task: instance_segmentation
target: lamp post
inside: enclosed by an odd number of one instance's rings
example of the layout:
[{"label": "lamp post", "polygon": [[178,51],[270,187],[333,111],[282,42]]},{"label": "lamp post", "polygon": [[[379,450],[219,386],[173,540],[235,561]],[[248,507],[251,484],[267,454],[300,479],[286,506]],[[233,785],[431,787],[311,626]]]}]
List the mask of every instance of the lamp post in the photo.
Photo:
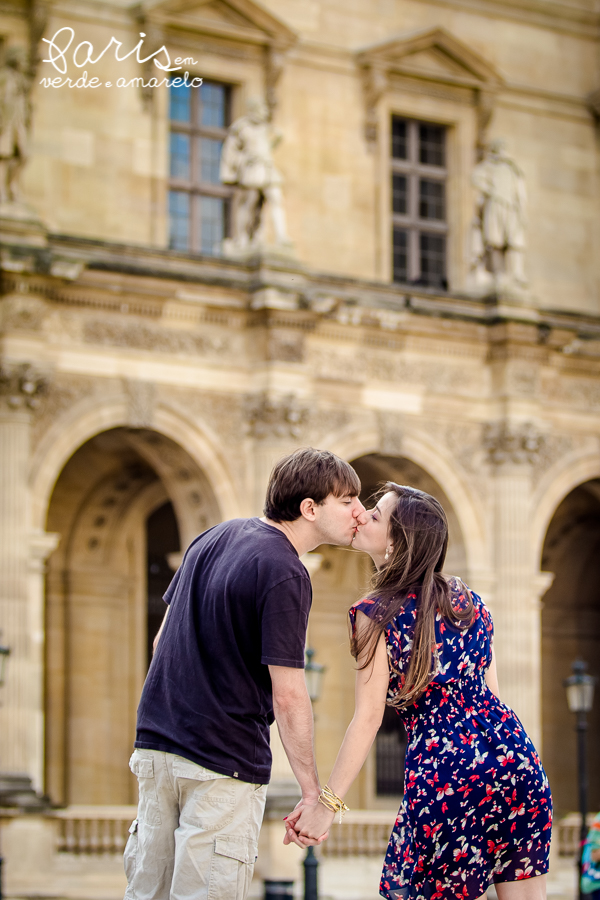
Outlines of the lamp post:
[{"label": "lamp post", "polygon": [[[5,682],[6,666],[7,659],[10,653],[10,649],[8,646],[0,645],[0,686],[3,686]],[[2,886],[2,871],[3,859],[0,854],[0,900],[2,900],[3,895]]]},{"label": "lamp post", "polygon": [[[325,669],[323,665],[313,661],[315,651],[311,648],[307,648],[305,652],[306,657],[305,674],[307,689],[312,704],[320,698],[322,679]],[[319,862],[315,855],[313,846],[309,846],[303,863],[304,871],[304,900],[318,900],[318,870]]]},{"label": "lamp post", "polygon": [[7,659],[10,653],[10,648],[7,646],[0,645],[0,686],[3,686],[5,682],[6,665]]},{"label": "lamp post", "polygon": [[576,723],[577,741],[579,806],[581,818],[579,851],[578,856],[578,892],[579,900],[583,900],[584,896],[581,888],[582,860],[583,848],[587,833],[587,806],[588,782],[586,744],[587,722],[587,714],[592,710],[594,695],[595,678],[587,673],[587,663],[582,660],[576,660],[572,665],[573,675],[566,679],[563,683],[566,690],[568,706],[571,712],[577,715]]}]

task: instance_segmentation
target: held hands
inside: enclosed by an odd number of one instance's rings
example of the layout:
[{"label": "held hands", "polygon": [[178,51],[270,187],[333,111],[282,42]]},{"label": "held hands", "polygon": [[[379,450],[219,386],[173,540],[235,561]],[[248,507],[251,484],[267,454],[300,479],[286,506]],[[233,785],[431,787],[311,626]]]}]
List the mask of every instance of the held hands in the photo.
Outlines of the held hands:
[{"label": "held hands", "polygon": [[301,801],[294,810],[284,821],[286,828],[283,844],[288,844],[292,842],[303,848],[320,844],[327,839],[330,827],[334,818],[335,814],[317,801],[307,802]]}]

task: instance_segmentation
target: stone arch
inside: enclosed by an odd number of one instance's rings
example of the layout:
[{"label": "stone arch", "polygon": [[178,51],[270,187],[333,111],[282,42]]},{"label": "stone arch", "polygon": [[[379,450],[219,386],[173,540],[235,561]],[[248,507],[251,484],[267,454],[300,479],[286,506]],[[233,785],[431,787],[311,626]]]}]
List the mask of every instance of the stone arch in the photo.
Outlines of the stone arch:
[{"label": "stone arch", "polygon": [[406,429],[399,440],[397,450],[392,451],[389,445],[384,449],[380,431],[372,427],[362,428],[353,426],[331,436],[323,445],[345,459],[352,460],[374,453],[407,458],[428,472],[444,491],[454,510],[465,541],[466,564],[469,577],[485,572],[486,585],[489,565],[489,549],[486,540],[482,500],[476,497],[466,478],[460,471],[459,464],[447,454],[441,454],[435,442],[418,431]]},{"label": "stone arch", "polygon": [[532,499],[532,511],[531,528],[533,559],[540,561],[542,548],[549,525],[559,505],[576,486],[592,479],[600,477],[600,454],[595,445],[593,453],[588,449],[575,451],[566,455],[547,471],[538,484]]},{"label": "stone arch", "polygon": [[[43,530],[50,497],[56,481],[68,460],[78,448],[95,435],[116,427],[129,427],[128,398],[123,395],[108,400],[104,399],[92,404],[89,397],[78,402],[67,412],[57,419],[43,437],[33,456],[30,471],[30,482],[32,501],[32,525],[35,530]],[[222,520],[240,515],[240,506],[229,470],[217,443],[200,422],[192,422],[162,404],[155,410],[151,429],[168,436],[189,454],[196,467],[205,473],[217,500]]]},{"label": "stone arch", "polygon": [[[446,508],[454,541],[454,558],[450,555],[448,561],[455,573],[473,582],[478,589],[478,572],[485,569],[484,534],[475,498],[467,488],[452,461],[419,434],[402,434],[398,441],[382,440],[380,432],[367,423],[367,428],[351,427],[332,434],[321,444],[351,462],[359,472],[365,493],[378,482],[388,479],[408,481],[437,496]],[[316,742],[319,770],[330,770],[334,761],[334,751],[339,745],[353,713],[354,665],[349,653],[348,640],[347,608],[362,595],[370,573],[370,561],[366,555],[353,552],[350,548],[320,547],[318,551],[320,566],[313,577],[314,597],[308,640],[316,652],[316,658],[327,664],[327,689],[320,700]],[[382,793],[382,777],[377,764],[388,765],[397,773],[402,771],[402,738],[398,733],[384,729],[381,740],[372,752],[348,799],[349,804],[370,808],[389,808],[398,798]],[[328,739],[318,737],[322,728]],[[389,779],[389,784],[398,786],[397,780]],[[391,449],[395,443],[399,447],[395,453]],[[403,465],[405,475],[399,475]]]},{"label": "stone arch", "polygon": [[[76,436],[92,432],[66,459],[59,474],[53,477],[47,457],[39,456],[38,489],[51,489],[46,520],[40,523],[61,536],[60,544],[49,560],[46,595],[46,684],[47,688],[46,785],[53,800],[72,803],[126,803],[135,801],[135,786],[126,766],[135,728],[135,712],[147,666],[148,619],[146,525],[149,516],[162,505],[170,505],[174,512],[179,540],[176,557],[198,533],[223,519],[223,512],[210,479],[186,448],[165,433],[174,420],[170,412],[155,417],[164,430],[124,427],[121,423],[97,432],[98,421],[119,423],[120,411],[116,405],[110,412],[104,407],[99,416],[80,419]],[[65,456],[68,445],[65,439],[55,460]],[[186,424],[178,424],[177,435],[185,434]]]},{"label": "stone arch", "polygon": [[[541,661],[542,723],[544,762],[551,783],[556,812],[559,816],[577,809],[576,747],[573,716],[568,709],[562,681],[571,673],[571,663],[578,657],[587,660],[592,675],[600,676],[600,602],[597,596],[597,585],[600,580],[600,454],[588,450],[569,453],[549,470],[535,490],[532,522],[532,550],[536,561],[550,583],[542,598],[541,611]],[[588,748],[590,768],[590,805],[595,809],[600,801],[600,750],[592,740]],[[590,733],[597,733],[600,728],[600,711],[596,703],[589,720]]]}]

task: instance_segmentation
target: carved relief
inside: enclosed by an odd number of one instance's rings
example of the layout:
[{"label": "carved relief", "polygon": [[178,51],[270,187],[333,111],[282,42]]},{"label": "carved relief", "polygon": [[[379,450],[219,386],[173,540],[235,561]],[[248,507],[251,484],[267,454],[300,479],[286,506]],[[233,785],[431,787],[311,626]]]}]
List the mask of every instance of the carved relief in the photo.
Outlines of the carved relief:
[{"label": "carved relief", "polygon": [[381,453],[396,456],[402,456],[402,451],[403,439],[405,431],[405,421],[403,416],[397,414],[384,412],[377,412],[377,420],[379,435],[379,448]]},{"label": "carved relief", "polygon": [[300,403],[296,395],[290,394],[277,398],[270,398],[266,392],[256,395],[248,395],[245,404],[245,415],[247,432],[250,436],[260,440],[276,438],[293,438],[298,439],[303,434],[308,418],[308,408]]},{"label": "carved relief", "polygon": [[276,329],[278,330],[269,330],[268,339],[267,358],[271,361],[293,362],[297,363],[304,361],[304,351],[305,337],[303,333],[297,331]]},{"label": "carved relief", "polygon": [[[44,398],[44,402],[36,408],[33,416],[31,437],[33,446],[37,443],[45,432],[51,427],[62,414],[72,407],[80,400],[94,393],[97,388],[102,386],[96,380],[82,376],[73,377],[63,376],[57,376],[47,387]],[[106,386],[102,394],[106,395]]]},{"label": "carved relief", "polygon": [[40,404],[43,397],[48,391],[48,381],[47,376],[38,371],[29,363],[14,364],[3,362],[0,365],[0,402],[2,407],[12,410],[35,410]]},{"label": "carved relief", "polygon": [[125,389],[128,399],[128,423],[131,427],[140,428],[144,428],[151,427],[152,423],[155,405],[156,387],[154,383],[127,379],[125,382]]},{"label": "carved relief", "polygon": [[357,366],[357,347],[352,345],[335,349],[330,346],[320,346],[311,346],[307,353],[307,365],[313,377],[318,379],[358,383],[363,383],[366,379],[366,373],[363,365]]},{"label": "carved relief", "polygon": [[192,355],[201,355],[226,352],[230,346],[230,341],[222,335],[195,334],[187,332],[154,328],[142,322],[122,322],[98,319],[86,323],[84,327],[84,340],[88,343],[169,353],[184,353]]},{"label": "carved relief", "polygon": [[532,423],[523,423],[515,425],[504,422],[498,423],[489,423],[485,428],[483,438],[483,445],[488,455],[489,460],[493,465],[498,466],[509,463],[516,464],[537,464],[545,443],[545,438]]},{"label": "carved relief", "polygon": [[547,435],[545,438],[534,462],[533,473],[533,485],[537,484],[547,470],[551,468],[560,458],[572,452],[576,442],[574,438],[564,435]]},{"label": "carved relief", "polygon": [[2,298],[0,305],[0,329],[7,330],[39,331],[42,327],[43,322],[47,313],[48,307],[44,300],[34,296],[22,295],[15,295]]},{"label": "carved relief", "polygon": [[543,401],[571,408],[576,408],[588,411],[600,409],[600,383],[597,379],[580,377],[569,377],[560,371],[542,377],[541,392]]}]

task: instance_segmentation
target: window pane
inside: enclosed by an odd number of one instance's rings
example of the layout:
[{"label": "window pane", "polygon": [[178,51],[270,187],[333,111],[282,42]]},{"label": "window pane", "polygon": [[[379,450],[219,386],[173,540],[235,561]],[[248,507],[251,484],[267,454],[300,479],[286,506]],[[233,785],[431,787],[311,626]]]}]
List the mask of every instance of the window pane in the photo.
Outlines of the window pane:
[{"label": "window pane", "polygon": [[170,117],[172,121],[191,122],[191,88],[184,86],[170,88]]},{"label": "window pane", "polygon": [[189,250],[190,219],[190,198],[187,193],[179,191],[171,191],[169,194],[169,248],[179,250]]},{"label": "window pane", "polygon": [[393,230],[393,280],[405,283],[408,281],[408,231],[395,228]]},{"label": "window pane", "polygon": [[190,153],[191,145],[190,136],[172,131],[170,135],[170,176],[173,178],[190,180]]},{"label": "window pane", "polygon": [[421,163],[430,165],[441,166],[445,166],[445,127],[421,124],[419,127],[419,159]]},{"label": "window pane", "polygon": [[407,122],[392,116],[392,142],[391,153],[393,158],[407,159]]},{"label": "window pane", "polygon": [[209,82],[201,84],[200,92],[201,112],[200,121],[202,126],[220,127],[224,127],[228,124],[226,121],[226,111],[227,89],[225,85]]},{"label": "window pane", "polygon": [[402,214],[406,214],[408,209],[408,190],[407,177],[403,175],[393,174],[392,179],[392,208],[394,213]]},{"label": "window pane", "polygon": [[421,179],[419,185],[419,216],[423,219],[445,220],[445,209],[444,182]]},{"label": "window pane", "polygon": [[445,236],[422,233],[419,235],[420,241],[420,268],[421,272],[420,281],[423,285],[446,288],[445,240]]},{"label": "window pane", "polygon": [[201,196],[198,200],[199,218],[200,252],[210,255],[221,255],[221,245],[225,235],[225,201],[220,198]]},{"label": "window pane", "polygon": [[220,183],[220,174],[219,176],[221,151],[223,142],[216,140],[206,138],[202,138],[199,143],[200,145],[200,173],[199,180],[203,182],[208,182],[218,184]]}]

